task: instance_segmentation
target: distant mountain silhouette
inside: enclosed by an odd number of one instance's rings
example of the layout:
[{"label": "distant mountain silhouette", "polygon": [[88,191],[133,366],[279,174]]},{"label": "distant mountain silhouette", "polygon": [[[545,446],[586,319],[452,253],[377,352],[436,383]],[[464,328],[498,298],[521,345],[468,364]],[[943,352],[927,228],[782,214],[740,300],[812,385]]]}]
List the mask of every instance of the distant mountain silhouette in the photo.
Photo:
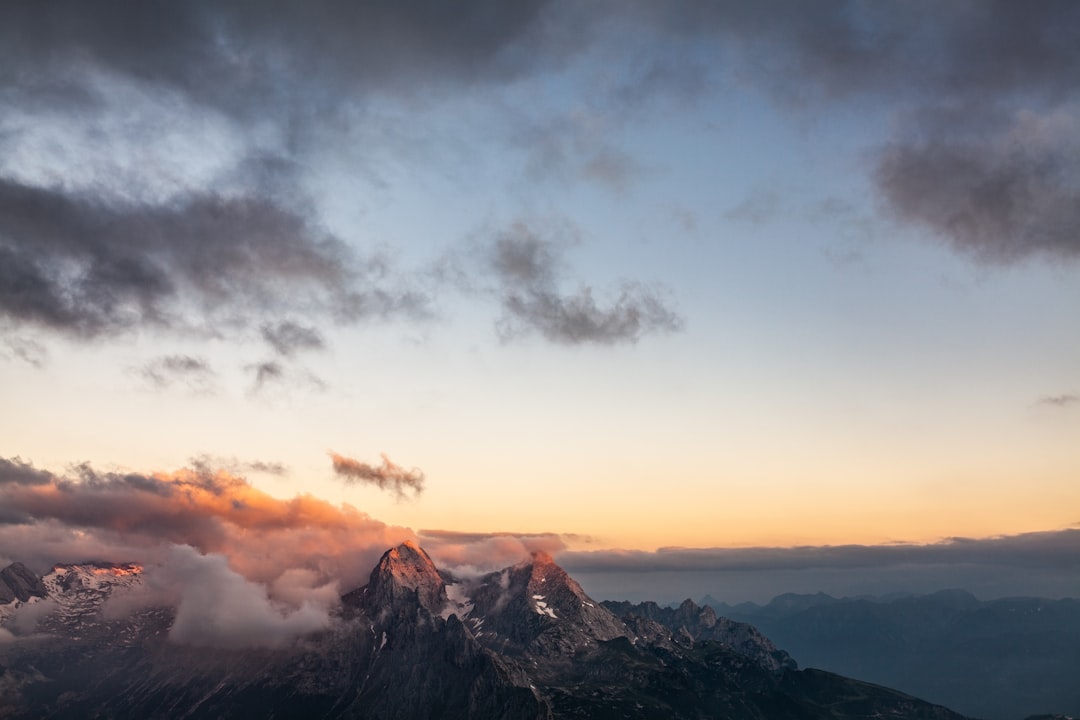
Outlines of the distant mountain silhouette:
[{"label": "distant mountain silhouette", "polygon": [[781,648],[795,656],[803,667],[814,667],[893,687],[988,720],[1010,720],[1052,711],[1080,717],[1080,599],[1015,598],[981,601],[964,590],[946,590],[929,595],[882,598],[836,598],[825,595],[782,595],[765,605],[746,603],[733,606],[713,601],[715,612],[741,622],[752,623]]}]

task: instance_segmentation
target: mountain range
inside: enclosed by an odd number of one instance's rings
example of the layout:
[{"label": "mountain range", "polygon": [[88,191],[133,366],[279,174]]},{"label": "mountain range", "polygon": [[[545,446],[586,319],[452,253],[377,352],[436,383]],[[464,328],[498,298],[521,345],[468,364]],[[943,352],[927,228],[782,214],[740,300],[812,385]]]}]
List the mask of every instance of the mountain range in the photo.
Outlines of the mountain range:
[{"label": "mountain range", "polygon": [[144,586],[149,575],[135,565],[91,564],[57,566],[42,579],[14,564],[0,576],[12,599],[0,606],[0,716],[7,718],[220,718],[224,717],[553,719],[558,718],[694,718],[842,720],[873,717],[937,720],[964,720],[960,714],[902,693],[821,670],[805,670],[752,626],[717,616],[713,610],[688,601],[678,608],[661,608],[655,604],[597,603],[547,555],[539,552],[517,565],[478,577],[458,577],[437,568],[423,548],[408,542],[385,552],[366,585],[342,595],[330,622],[286,644],[232,647],[179,642],[176,626],[201,622],[188,605],[183,615],[166,603],[125,607],[123,598]]},{"label": "mountain range", "polygon": [[753,625],[805,664],[896,688],[988,720],[1005,720],[1054,711],[1080,717],[1080,600],[1017,597],[981,601],[964,590],[947,590],[928,595],[910,596],[838,598],[823,594],[782,594],[763,606],[749,602],[731,606],[707,597],[701,602],[725,617]]}]

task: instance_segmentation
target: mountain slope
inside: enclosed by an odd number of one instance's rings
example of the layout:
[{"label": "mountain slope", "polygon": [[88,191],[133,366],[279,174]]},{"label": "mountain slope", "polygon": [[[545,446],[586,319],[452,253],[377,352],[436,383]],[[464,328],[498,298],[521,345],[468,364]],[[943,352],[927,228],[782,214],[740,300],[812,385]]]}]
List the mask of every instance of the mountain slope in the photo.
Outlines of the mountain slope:
[{"label": "mountain slope", "polygon": [[132,566],[72,566],[58,569],[44,579],[47,598],[31,602],[47,610],[34,630],[12,625],[19,637],[0,645],[0,717],[218,718],[225,717],[446,718],[554,720],[558,718],[694,718],[844,720],[873,716],[928,720],[963,720],[959,715],[899,693],[827,673],[800,671],[770,655],[768,641],[735,627],[750,644],[718,642],[725,626],[710,612],[689,604],[674,613],[683,632],[673,631],[654,619],[630,612],[621,618],[590,598],[549,556],[538,554],[513,567],[478,578],[456,578],[438,569],[421,547],[407,543],[387,551],[371,573],[368,585],[345,594],[330,626],[283,647],[238,649],[188,646],[168,640],[175,612],[170,606],[150,607],[117,619],[100,612],[108,597],[141,584],[142,573]]}]

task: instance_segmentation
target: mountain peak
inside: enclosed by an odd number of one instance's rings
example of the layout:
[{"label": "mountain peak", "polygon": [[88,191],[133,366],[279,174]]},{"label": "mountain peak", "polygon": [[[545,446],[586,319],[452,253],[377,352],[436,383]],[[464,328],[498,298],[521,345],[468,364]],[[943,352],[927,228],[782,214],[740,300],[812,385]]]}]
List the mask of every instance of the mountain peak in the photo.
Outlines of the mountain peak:
[{"label": "mountain peak", "polygon": [[385,552],[371,574],[367,592],[368,601],[382,607],[390,607],[407,598],[414,597],[431,613],[437,614],[447,602],[445,585],[436,567],[428,554],[412,540],[408,540]]},{"label": "mountain peak", "polygon": [[555,565],[555,562],[552,556],[547,552],[543,550],[536,550],[531,553],[532,562],[536,565]]}]

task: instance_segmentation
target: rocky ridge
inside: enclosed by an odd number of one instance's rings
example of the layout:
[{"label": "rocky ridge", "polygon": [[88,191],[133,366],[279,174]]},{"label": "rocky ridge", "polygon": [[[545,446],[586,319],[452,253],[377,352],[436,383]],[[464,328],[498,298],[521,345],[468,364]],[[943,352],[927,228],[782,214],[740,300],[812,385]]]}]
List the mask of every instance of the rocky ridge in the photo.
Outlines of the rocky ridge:
[{"label": "rocky ridge", "polygon": [[595,601],[548,555],[539,553],[514,566],[477,578],[459,578],[438,569],[421,547],[407,543],[387,551],[372,572],[367,585],[345,594],[331,626],[278,649],[225,649],[180,646],[166,639],[170,608],[157,608],[157,624],[133,617],[108,621],[98,612],[109,594],[140,581],[141,573],[127,566],[70,568],[43,581],[51,601],[73,610],[51,625],[47,641],[38,633],[0,645],[0,716],[13,717],[207,718],[253,716],[345,718],[469,718],[478,719],[631,718],[846,719],[874,715],[922,720],[962,720],[958,714],[901,694],[819,671],[800,671],[776,657],[770,643],[743,628],[734,628],[691,604],[668,613],[654,606],[611,608]]}]

